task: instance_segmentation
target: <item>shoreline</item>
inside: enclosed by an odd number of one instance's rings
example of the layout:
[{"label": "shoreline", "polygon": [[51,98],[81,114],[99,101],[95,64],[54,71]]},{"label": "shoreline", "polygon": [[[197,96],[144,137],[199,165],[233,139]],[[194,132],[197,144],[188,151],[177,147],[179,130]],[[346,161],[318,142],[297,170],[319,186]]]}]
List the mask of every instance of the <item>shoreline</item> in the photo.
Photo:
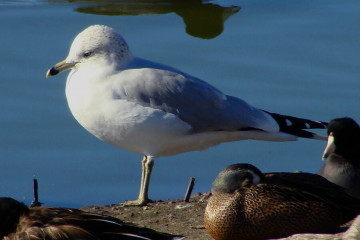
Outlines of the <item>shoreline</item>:
[{"label": "shoreline", "polygon": [[[205,208],[211,193],[194,193],[190,198],[189,203],[181,199],[171,200],[161,200],[152,202],[145,206],[126,206],[122,203],[102,206],[88,206],[80,208],[79,209],[84,211],[116,217],[123,221],[135,224],[139,226],[153,229],[157,231],[178,235],[182,235],[188,237],[185,239],[208,240],[212,239],[205,229],[203,221]],[[340,239],[353,240],[360,239],[360,214],[358,216],[348,230],[348,227],[344,227],[344,232],[333,234],[296,234],[283,239],[293,240],[310,239],[321,239],[325,240],[336,239]],[[349,227],[350,223],[345,225]]]}]

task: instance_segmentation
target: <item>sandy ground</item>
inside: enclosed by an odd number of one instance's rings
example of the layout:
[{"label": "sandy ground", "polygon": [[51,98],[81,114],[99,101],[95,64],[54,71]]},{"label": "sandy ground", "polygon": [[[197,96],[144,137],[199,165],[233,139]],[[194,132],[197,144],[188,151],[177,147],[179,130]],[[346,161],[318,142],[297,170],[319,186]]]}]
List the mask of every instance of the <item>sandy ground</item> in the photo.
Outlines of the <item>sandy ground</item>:
[{"label": "sandy ground", "polygon": [[[117,204],[102,206],[90,206],[81,208],[81,210],[115,217],[121,219],[122,221],[134,223],[140,226],[150,228],[162,232],[178,235],[182,235],[188,237],[185,239],[206,240],[210,240],[212,239],[205,229],[203,222],[204,212],[210,193],[196,193],[191,196],[189,203],[182,200],[177,200],[157,201],[142,207],[136,206],[124,206],[124,204]],[[360,239],[360,214],[359,216],[358,224],[352,227],[354,230],[345,236],[341,233],[333,235],[334,234],[311,234],[305,235],[299,234],[289,238],[290,239],[298,240],[307,239],[327,240],[340,239],[351,240]],[[351,223],[350,221],[343,229],[344,232]]]},{"label": "sandy ground", "polygon": [[118,204],[103,206],[90,206],[82,208],[80,210],[116,217],[126,222],[130,222],[162,232],[185,236],[189,239],[209,240],[213,238],[207,233],[203,223],[204,212],[210,193],[201,194],[197,193],[191,197],[189,202],[185,202],[182,200],[177,200],[157,201],[142,207],[134,206],[124,206],[124,204]]}]

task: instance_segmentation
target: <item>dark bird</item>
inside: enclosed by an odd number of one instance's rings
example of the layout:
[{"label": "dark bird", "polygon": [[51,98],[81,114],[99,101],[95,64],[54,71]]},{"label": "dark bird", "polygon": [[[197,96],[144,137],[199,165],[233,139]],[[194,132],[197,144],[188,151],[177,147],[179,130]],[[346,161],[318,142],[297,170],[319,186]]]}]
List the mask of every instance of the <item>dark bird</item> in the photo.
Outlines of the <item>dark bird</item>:
[{"label": "dark bird", "polygon": [[326,162],[318,173],[330,181],[339,185],[346,189],[348,193],[360,199],[360,127],[353,119],[345,117],[347,118],[339,118],[331,120],[328,126],[328,143],[324,151],[323,158]]},{"label": "dark bird", "polygon": [[140,239],[144,240],[157,239],[161,240],[170,239],[183,239],[185,238],[164,233],[160,233],[150,229],[140,227],[127,223],[123,222],[117,218],[90,213],[76,209],[55,207],[37,207],[29,208],[25,205],[11,198],[0,198],[0,239],[7,240],[68,240],[72,239],[83,240],[131,240]]},{"label": "dark bird", "polygon": [[212,195],[207,205],[204,220],[206,229],[215,240],[250,240],[286,237],[296,233],[324,233],[335,232],[339,226],[353,219],[360,211],[360,200],[350,196],[339,186],[328,181],[319,175],[307,173],[270,173],[264,174],[251,164],[235,164],[229,166],[219,173],[212,186]]}]

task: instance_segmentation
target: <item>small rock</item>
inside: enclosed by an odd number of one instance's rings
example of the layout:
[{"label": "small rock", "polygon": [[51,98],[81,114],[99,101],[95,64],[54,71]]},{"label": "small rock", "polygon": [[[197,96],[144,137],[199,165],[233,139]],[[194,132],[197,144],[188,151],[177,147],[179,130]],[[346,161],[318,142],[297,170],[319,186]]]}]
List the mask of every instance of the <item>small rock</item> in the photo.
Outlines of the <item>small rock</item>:
[{"label": "small rock", "polygon": [[177,209],[182,209],[190,207],[192,207],[192,205],[178,205],[174,208]]}]

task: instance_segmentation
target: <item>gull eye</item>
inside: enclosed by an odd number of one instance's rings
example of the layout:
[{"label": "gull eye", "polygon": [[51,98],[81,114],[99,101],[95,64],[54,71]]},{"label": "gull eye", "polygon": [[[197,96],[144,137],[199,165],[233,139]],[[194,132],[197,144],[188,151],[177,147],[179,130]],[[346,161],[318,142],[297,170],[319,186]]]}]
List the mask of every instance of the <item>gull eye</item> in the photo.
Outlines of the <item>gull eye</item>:
[{"label": "gull eye", "polygon": [[85,52],[83,55],[83,57],[87,57],[86,58],[90,56],[92,53],[90,52]]}]

